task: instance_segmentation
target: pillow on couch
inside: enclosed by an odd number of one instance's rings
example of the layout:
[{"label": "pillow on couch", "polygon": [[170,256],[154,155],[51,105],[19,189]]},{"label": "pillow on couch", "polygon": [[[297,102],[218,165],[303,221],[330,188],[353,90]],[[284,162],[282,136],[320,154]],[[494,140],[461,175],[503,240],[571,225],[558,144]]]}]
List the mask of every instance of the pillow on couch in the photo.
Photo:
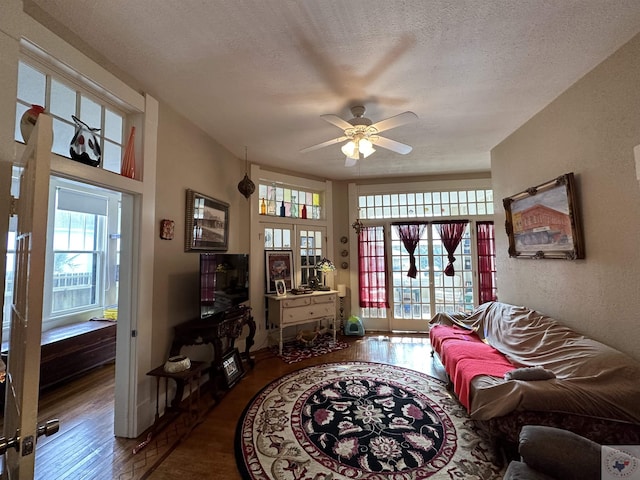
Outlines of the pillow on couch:
[{"label": "pillow on couch", "polygon": [[518,368],[505,373],[504,378],[506,380],[518,380],[533,381],[546,380],[556,378],[556,375],[550,370],[546,369],[541,366],[537,366],[533,367],[528,367]]}]

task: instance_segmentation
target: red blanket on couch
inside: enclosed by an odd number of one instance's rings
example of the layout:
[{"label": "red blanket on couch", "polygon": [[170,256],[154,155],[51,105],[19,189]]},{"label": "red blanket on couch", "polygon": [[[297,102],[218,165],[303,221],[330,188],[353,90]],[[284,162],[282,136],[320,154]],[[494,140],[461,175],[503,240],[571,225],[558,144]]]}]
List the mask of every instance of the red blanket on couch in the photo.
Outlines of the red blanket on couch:
[{"label": "red blanket on couch", "polygon": [[485,343],[472,331],[455,326],[434,325],[429,332],[431,345],[438,355],[454,385],[454,391],[463,405],[470,411],[470,401],[469,397],[471,380],[477,375],[489,375],[499,377],[503,377],[505,373],[516,368],[506,358],[505,356],[489,345]]}]

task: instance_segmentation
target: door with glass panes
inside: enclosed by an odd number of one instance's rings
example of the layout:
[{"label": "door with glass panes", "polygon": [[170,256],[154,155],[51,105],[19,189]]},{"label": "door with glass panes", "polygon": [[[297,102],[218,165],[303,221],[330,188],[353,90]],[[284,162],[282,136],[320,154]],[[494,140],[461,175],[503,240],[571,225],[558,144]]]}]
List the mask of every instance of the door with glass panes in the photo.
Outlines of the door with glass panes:
[{"label": "door with glass panes", "polygon": [[416,260],[417,274],[415,279],[407,276],[410,264],[409,255],[399,236],[397,228],[390,226],[389,256],[390,286],[389,302],[390,306],[390,329],[402,331],[428,331],[428,321],[438,312],[470,312],[474,307],[473,257],[471,245],[470,224],[466,228],[462,240],[455,251],[454,276],[445,276],[444,270],[448,262],[447,252],[443,245],[435,225],[429,223],[424,230],[414,254]]}]

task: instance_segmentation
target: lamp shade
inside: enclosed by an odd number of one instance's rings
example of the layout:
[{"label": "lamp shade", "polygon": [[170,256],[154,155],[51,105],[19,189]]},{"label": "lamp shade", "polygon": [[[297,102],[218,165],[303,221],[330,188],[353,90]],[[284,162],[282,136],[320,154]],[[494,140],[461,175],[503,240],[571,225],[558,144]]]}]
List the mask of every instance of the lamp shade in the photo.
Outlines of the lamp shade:
[{"label": "lamp shade", "polygon": [[359,153],[355,143],[353,141],[349,141],[341,147],[341,151],[349,158],[356,159],[356,161],[359,157]]},{"label": "lamp shade", "polygon": [[372,142],[367,139],[362,139],[359,143],[359,152],[364,156],[362,157],[366,158],[370,155],[376,151],[373,147]]},{"label": "lamp shade", "polygon": [[344,284],[339,284],[337,287],[338,292],[338,296],[342,298],[345,297],[346,297],[346,285]]}]

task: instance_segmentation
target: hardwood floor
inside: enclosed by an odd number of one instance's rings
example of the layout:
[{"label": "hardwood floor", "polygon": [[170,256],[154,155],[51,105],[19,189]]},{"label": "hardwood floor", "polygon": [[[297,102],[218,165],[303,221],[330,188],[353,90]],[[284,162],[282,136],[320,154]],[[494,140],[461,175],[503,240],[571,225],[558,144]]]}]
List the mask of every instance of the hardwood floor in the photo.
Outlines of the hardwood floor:
[{"label": "hardwood floor", "polygon": [[[237,469],[234,453],[234,439],[236,424],[245,406],[255,394],[272,381],[287,373],[304,367],[323,363],[359,360],[393,364],[413,369],[444,379],[444,372],[439,363],[432,361],[428,336],[424,334],[390,335],[369,334],[364,337],[342,337],[351,344],[349,348],[293,364],[286,364],[269,350],[255,352],[256,366],[215,405],[206,412],[201,422],[188,433],[184,415],[155,435],[149,444],[134,455],[132,450],[147,438],[146,434],[137,439],[121,439],[113,436],[114,366],[102,367],[77,380],[43,394],[40,401],[39,420],[44,421],[53,417],[59,417],[61,424],[60,432],[48,438],[42,437],[38,440],[36,462],[36,479],[108,479],[129,480],[138,479],[165,480],[205,478],[230,480],[241,479]],[[203,400],[208,395],[203,391]]]}]

